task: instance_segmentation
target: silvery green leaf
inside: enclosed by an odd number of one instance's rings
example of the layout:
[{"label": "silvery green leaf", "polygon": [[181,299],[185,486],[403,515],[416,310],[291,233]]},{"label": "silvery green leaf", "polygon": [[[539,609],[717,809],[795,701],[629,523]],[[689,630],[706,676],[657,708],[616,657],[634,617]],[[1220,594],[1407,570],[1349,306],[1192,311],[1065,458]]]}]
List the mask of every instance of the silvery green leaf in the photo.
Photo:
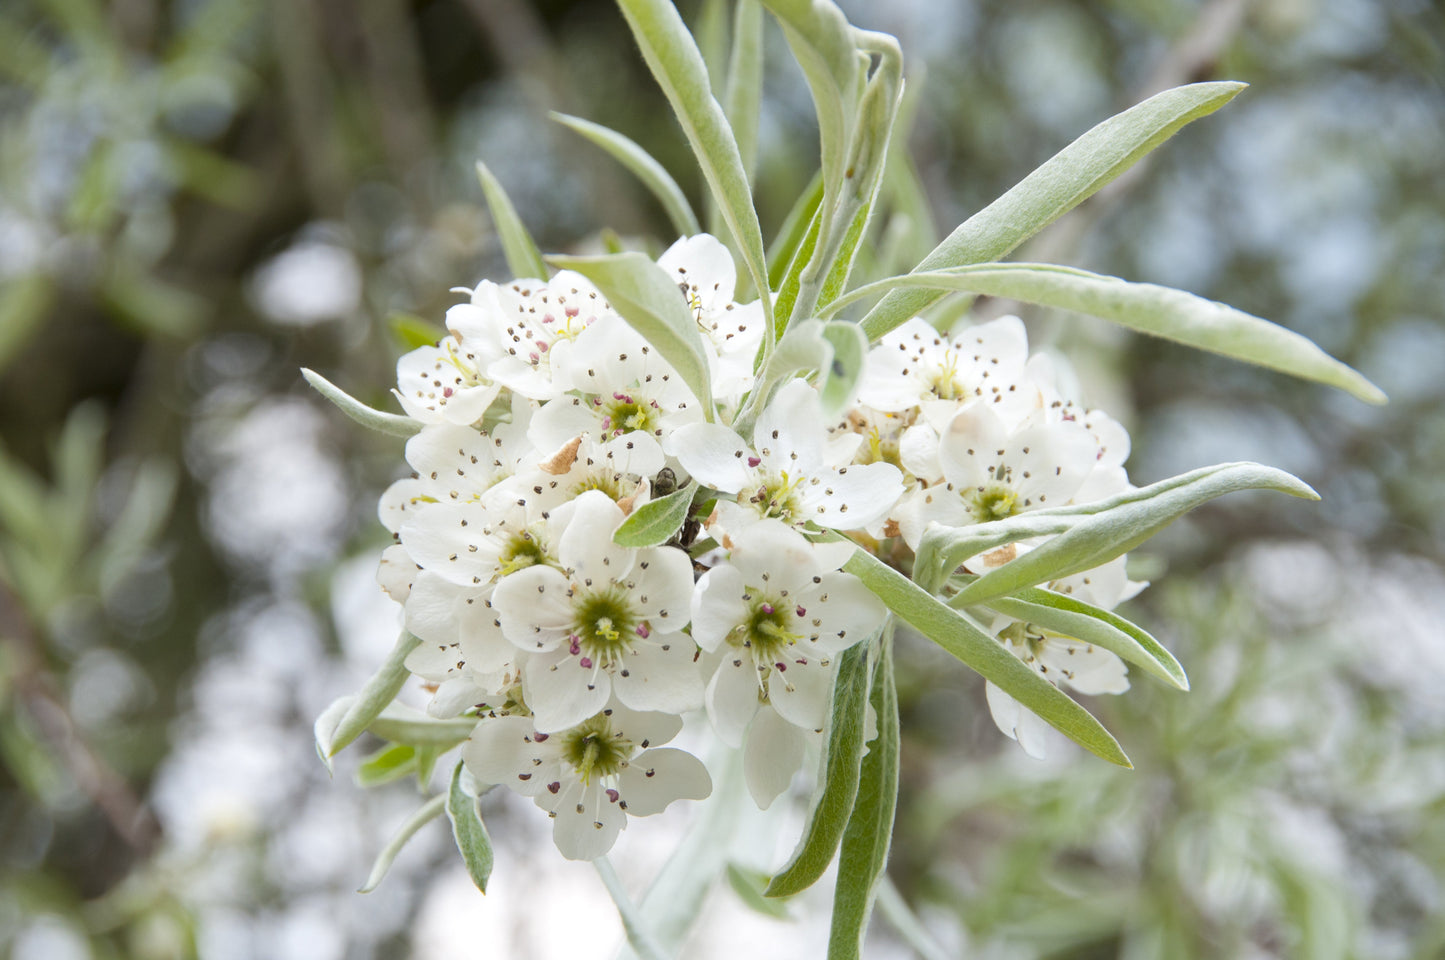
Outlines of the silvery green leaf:
[{"label": "silvery green leaf", "polygon": [[[1001,520],[961,527],[932,526],[925,532],[919,547],[914,567],[914,580],[927,590],[936,590],[954,569],[970,557],[1009,543],[1043,537],[1052,537],[1069,530],[1086,518],[1183,490],[1194,491],[1198,498],[1192,506],[1233,490],[1250,488],[1248,479],[1263,470],[1266,477],[1289,477],[1289,475],[1251,462],[1220,464],[1201,468],[1099,501],[1032,511]],[[1307,486],[1291,477],[1300,490],[1293,495],[1318,498]]]},{"label": "silvery green leaf", "polygon": [[863,760],[857,796],[840,849],[827,960],[858,960],[862,955],[863,939],[890,848],[898,791],[900,729],[890,643],[885,642],[875,670],[871,700],[877,718],[878,734]]},{"label": "silvery green leaf", "polygon": [[703,0],[694,32],[699,52],[702,57],[710,80],[712,92],[716,96],[722,96],[722,79],[725,75],[725,66],[728,54],[729,32],[728,10],[729,0]]},{"label": "silvery green leaf", "polygon": [[[803,292],[803,274],[816,256],[823,221],[827,219],[826,210],[820,203],[808,223],[801,239],[797,244],[778,284],[774,314],[775,332],[778,338],[782,337],[793,324],[798,301]],[[811,318],[804,316],[796,318],[799,322]]]},{"label": "silvery green leaf", "polygon": [[783,26],[784,34],[806,78],[814,103],[819,129],[824,196],[823,210],[832,210],[842,189],[856,105],[864,82],[851,26],[842,11],[829,0],[764,0],[764,4]]},{"label": "silvery green leaf", "polygon": [[1306,337],[1271,322],[1217,302],[1179,290],[1146,283],[1136,283],[1072,268],[1045,264],[1011,263],[978,265],[902,275],[859,288],[830,305],[827,314],[852,300],[904,286],[969,292],[1029,302],[1093,315],[1136,331],[1345,390],[1365,402],[1380,404],[1386,401],[1385,393],[1356,371],[1330,356]]},{"label": "silvery green leaf", "polygon": [[530,278],[546,281],[549,275],[544,259],[501,184],[484,164],[478,160],[476,169],[509,268],[517,278]]},{"label": "silvery green leaf", "polygon": [[659,945],[646,924],[644,918],[628,896],[625,888],[607,857],[603,855],[593,861],[594,867],[612,898],[619,914],[629,947],[640,960],[666,960],[667,955]]},{"label": "silvery green leaf", "polygon": [[1070,596],[1039,588],[1027,588],[1010,597],[1001,597],[988,602],[986,606],[1014,619],[1032,623],[1047,630],[1104,648],[1178,688],[1187,691],[1190,684],[1183,669],[1174,656],[1146,631],[1123,617]]},{"label": "silvery green leaf", "polygon": [[[762,239],[748,179],[736,141],[721,106],[713,96],[702,56],[674,6],[667,0],[617,0],[652,73],[670,102],[696,157],[757,290],[768,290]],[[773,324],[771,299],[760,295],[770,346]]]},{"label": "silvery green leaf", "polygon": [[782,897],[796,894],[816,882],[831,862],[843,837],[857,795],[862,761],[864,728],[871,670],[870,659],[871,642],[864,639],[840,654],[830,713],[824,735],[825,744],[817,789],[807,826],[789,862],[773,877],[763,894],[769,897]]},{"label": "silvery green leaf", "polygon": [[795,260],[806,236],[812,227],[813,221],[822,199],[823,186],[821,172],[818,172],[800,194],[785,219],[767,253],[767,265],[770,288],[775,291],[781,289],[784,277]]},{"label": "silvery green leaf", "polygon": [[1004,646],[970,620],[864,550],[857,550],[843,568],[855,575],[899,617],[1084,748],[1109,761],[1127,767],[1132,765],[1113,736],[1090,714],[1059,689],[1006,650]]},{"label": "silvery green leaf", "polygon": [[737,141],[744,171],[751,181],[756,167],[758,129],[762,95],[763,65],[763,26],[762,9],[757,0],[738,0],[734,14],[731,49],[724,95],[724,110]]},{"label": "silvery green leaf", "polygon": [[[1227,81],[1187,85],[1162,92],[1092,128],[1045,163],[1009,191],[960,225],[916,267],[919,272],[998,260],[1043,228],[1096,192],[1192,120],[1212,113],[1237,95],[1246,85]],[[944,296],[937,291],[900,290],[890,293],[866,315],[862,322],[872,342]]]},{"label": "silvery green leaf", "polygon": [[331,703],[317,718],[313,726],[314,739],[318,755],[330,774],[332,768],[331,758],[334,754],[332,746],[337,728],[341,720],[351,709],[358,697],[354,694],[341,697]]},{"label": "silvery green leaf", "polygon": [[708,362],[696,320],[678,287],[663,269],[641,252],[629,252],[612,255],[581,257],[551,257],[551,262],[560,268],[573,270],[591,280],[616,311],[672,365],[703,406],[704,415],[710,422],[714,417]]},{"label": "silvery green leaf", "polygon": [[420,828],[441,814],[445,807],[446,795],[437,795],[429,800],[404,822],[379,854],[366,881],[357,892],[368,893],[377,887],[404,846]]},{"label": "silvery green leaf", "polygon": [[691,236],[699,233],[701,229],[697,219],[681,188],[663,166],[634,141],[622,134],[594,122],[552,111],[549,116],[554,120],[578,133],[606,151],[637,177],[660,202],[678,236]]},{"label": "silvery green leaf", "polygon": [[[957,606],[984,603],[1029,587],[1098,567],[1136,547],[1183,514],[1206,501],[1231,492],[1248,489],[1272,489],[1305,499],[1320,499],[1311,487],[1284,471],[1251,463],[1236,463],[1207,468],[1086,506],[1068,527],[1040,545],[980,577],[962,590],[952,601]],[[958,557],[959,562],[974,554]]]},{"label": "silvery green leaf", "polygon": [[820,380],[820,395],[825,415],[832,415],[840,412],[852,402],[858,382],[862,375],[868,351],[868,343],[860,328],[856,324],[833,321],[822,325],[821,334],[831,347],[831,356]]},{"label": "silvery green leaf", "polygon": [[[410,675],[404,662],[408,654],[420,644],[421,640],[404,631],[386,661],[355,696],[354,700],[340,717],[324,746],[320,736],[320,721],[318,720],[318,748],[322,750],[324,758],[331,757],[353,741],[375,721],[392,701]],[[399,742],[401,738],[385,737]]]},{"label": "silvery green leaf", "polygon": [[358,401],[310,369],[302,368],[301,372],[308,383],[349,417],[363,426],[394,436],[407,438],[421,431],[423,424],[408,417],[379,411]]},{"label": "silvery green leaf", "polygon": [[464,765],[459,761],[454,770],[447,795],[446,811],[451,824],[454,838],[470,877],[479,890],[484,894],[493,865],[492,845],[479,811],[477,798],[467,790],[464,784]]},{"label": "silvery green leaf", "polygon": [[404,744],[390,744],[365,758],[356,771],[356,781],[359,786],[369,788],[395,781],[402,778],[415,771],[417,766],[417,750],[413,746]]},{"label": "silvery green leaf", "polygon": [[614,534],[614,542],[624,547],[641,548],[661,545],[672,539],[685,523],[692,505],[692,499],[698,488],[693,484],[636,507]]},{"label": "silvery green leaf", "polygon": [[730,886],[744,904],[756,912],[781,920],[790,919],[790,915],[785,902],[764,896],[763,891],[769,879],[767,874],[729,861],[725,872]]},{"label": "silvery green leaf", "polygon": [[374,718],[367,729],[379,738],[420,748],[450,749],[468,738],[479,721],[474,717],[436,718],[399,703],[391,703]]}]

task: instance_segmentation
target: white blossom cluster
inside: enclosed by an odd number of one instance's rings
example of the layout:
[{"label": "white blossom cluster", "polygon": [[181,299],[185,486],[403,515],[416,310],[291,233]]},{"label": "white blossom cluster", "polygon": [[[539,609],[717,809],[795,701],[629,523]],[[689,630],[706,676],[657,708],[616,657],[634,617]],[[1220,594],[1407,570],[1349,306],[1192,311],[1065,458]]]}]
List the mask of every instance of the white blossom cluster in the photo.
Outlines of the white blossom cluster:
[{"label": "white blossom cluster", "polygon": [[[838,653],[881,629],[888,611],[843,565],[861,547],[904,562],[930,524],[967,525],[1042,507],[1099,499],[1126,490],[1127,433],[1111,418],[1065,399],[1045,358],[1029,359],[1023,324],[1012,317],[943,334],[916,318],[886,336],[869,354],[853,406],[843,418],[825,418],[817,389],[798,378],[779,387],[745,437],[729,426],[754,383],[754,363],[764,335],[762,305],[734,303],[735,267],[721,242],[704,235],[680,240],[658,260],[691,306],[707,354],[719,417],[711,423],[677,372],[577,273],[480,286],[447,314],[448,336],[399,360],[397,394],[407,414],[424,425],[405,447],[414,476],[395,483],[381,499],[380,517],[397,541],[383,556],[379,580],[405,608],[405,627],[422,641],[405,665],[434,686],[431,714],[478,718],[462,757],[475,780],[528,795],[553,818],[556,844],[567,858],[592,859],[608,851],[629,817],[656,814],[677,798],[705,798],[712,788],[705,766],[688,752],[668,747],[686,712],[704,707],[719,738],[743,750],[747,785],[763,808],[785,791],[826,722]],[[1000,642],[1048,679],[1087,694],[1126,690],[1124,664],[1111,653],[1001,617],[992,627]],[[699,513],[666,544],[639,549],[618,545],[613,534],[639,506],[681,487],[701,490]],[[1051,586],[1110,608],[1133,589],[1119,561]],[[1033,754],[1041,750],[1042,721],[991,686],[987,700],[1000,727]],[[1021,542],[968,561],[976,574],[1030,547]]]}]

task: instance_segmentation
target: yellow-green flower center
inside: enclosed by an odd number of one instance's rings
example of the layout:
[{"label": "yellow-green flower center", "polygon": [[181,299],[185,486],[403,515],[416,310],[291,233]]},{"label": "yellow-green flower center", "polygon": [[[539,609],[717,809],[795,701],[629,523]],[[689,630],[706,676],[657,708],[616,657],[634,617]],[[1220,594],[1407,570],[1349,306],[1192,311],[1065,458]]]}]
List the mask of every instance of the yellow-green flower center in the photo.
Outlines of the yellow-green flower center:
[{"label": "yellow-green flower center", "polygon": [[632,644],[640,634],[638,621],[624,595],[616,587],[586,594],[576,608],[576,616],[571,635],[571,652],[604,666],[614,661],[631,648]]},{"label": "yellow-green flower center", "polygon": [[732,629],[726,639],[731,646],[749,649],[757,662],[771,664],[787,659],[788,648],[802,637],[790,630],[794,620],[794,608],[777,599],[755,599],[752,603],[747,618]]},{"label": "yellow-green flower center", "polygon": [[979,490],[974,491],[969,500],[974,518],[978,522],[986,522],[1004,519],[1015,515],[1018,511],[1018,495],[1012,488],[1001,484],[990,484]]},{"label": "yellow-green flower center", "polygon": [[523,531],[512,536],[499,555],[499,564],[500,576],[504,576],[530,566],[545,563],[547,559],[546,554],[539,540],[529,531]]},{"label": "yellow-green flower center", "polygon": [[634,744],[619,732],[612,729],[610,718],[605,714],[599,714],[562,734],[562,756],[575,770],[582,783],[589,783],[594,777],[603,778],[614,776],[624,768],[634,753]]}]

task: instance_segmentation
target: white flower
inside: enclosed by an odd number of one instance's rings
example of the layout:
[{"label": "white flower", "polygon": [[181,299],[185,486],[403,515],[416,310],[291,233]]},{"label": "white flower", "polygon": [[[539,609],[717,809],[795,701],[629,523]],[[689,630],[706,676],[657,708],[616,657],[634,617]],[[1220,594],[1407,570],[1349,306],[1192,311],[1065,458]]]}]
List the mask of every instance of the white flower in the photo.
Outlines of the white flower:
[{"label": "white flower", "polygon": [[913,318],[889,333],[870,351],[859,387],[859,402],[881,411],[895,412],[941,404],[948,410],[960,403],[979,399],[1010,423],[1028,412],[1032,397],[1020,384],[1028,357],[1027,335],[1019,317],[1007,316],[979,325],[962,325],[946,336],[920,318]]},{"label": "white flower", "polygon": [[393,391],[409,416],[424,423],[449,423],[466,426],[480,419],[500,391],[500,384],[488,378],[483,366],[484,360],[470,344],[465,346],[449,335],[436,346],[423,346],[406,354],[398,360],[397,372],[398,388]]},{"label": "white flower", "polygon": [[549,281],[522,278],[502,286],[484,280],[473,293],[471,303],[455,305],[447,313],[448,326],[467,346],[486,358],[485,375],[526,397],[541,401],[561,396],[570,388],[566,360],[580,334],[599,318],[617,316],[591,283],[575,272],[561,270]]},{"label": "white flower", "polygon": [[615,703],[576,725],[549,733],[536,730],[530,717],[504,716],[483,719],[462,751],[463,762],[482,783],[501,784],[534,800],[554,818],[554,840],[561,853],[569,859],[594,859],[610,850],[629,816],[651,816],[678,799],[705,799],[711,792],[711,781],[701,761],[682,750],[656,746],[670,740],[681,727],[680,717],[659,713],[639,713]]},{"label": "white flower", "polygon": [[578,337],[568,367],[574,395],[562,397],[543,406],[531,424],[529,436],[539,450],[556,450],[580,435],[588,435],[599,440],[628,437],[642,447],[659,443],[664,436],[683,425],[703,420],[702,407],[678,374],[643,338],[617,316],[601,318]]},{"label": "white flower", "polygon": [[[460,503],[446,502],[432,503],[412,512],[398,531],[399,540],[419,566],[456,585],[481,590],[506,575],[535,564],[556,562],[547,511],[534,499],[519,495],[518,487],[509,484],[490,489],[477,498]],[[527,479],[521,476],[518,486]]]},{"label": "white flower", "polygon": [[[786,787],[801,758],[805,732],[820,731],[825,721],[834,674],[832,656],[869,636],[882,624],[887,609],[857,578],[838,569],[854,549],[851,544],[811,544],[791,528],[776,520],[763,520],[738,530],[729,559],[709,570],[698,582],[692,598],[692,633],[700,648],[721,655],[706,692],[706,703],[715,728],[724,741],[738,747],[748,731],[746,769],[750,791],[760,806],[765,808]],[[781,729],[777,719],[796,729]]]},{"label": "white flower", "polygon": [[406,630],[423,641],[405,660],[408,670],[439,686],[428,710],[435,716],[453,716],[497,691],[498,677],[508,677],[524,656],[504,638],[490,602],[491,586],[480,590],[455,585],[425,569],[416,578],[405,605]]},{"label": "white flower", "polygon": [[686,552],[669,546],[637,550],[616,545],[611,538],[625,517],[621,508],[600,491],[587,491],[570,504],[571,511],[554,514],[557,559],[561,567],[532,566],[500,579],[492,598],[504,635],[520,649],[533,653],[524,677],[524,692],[540,730],[550,732],[568,727],[599,711],[613,694],[631,709],[679,712],[702,705],[703,684],[695,660],[696,644],[684,633],[693,584],[692,563]]},{"label": "white flower", "polygon": [[764,334],[764,319],[760,300],[744,305],[735,304],[736,268],[725,246],[711,235],[703,234],[677,240],[658,260],[658,265],[677,281],[685,296],[704,337],[713,389],[718,403],[731,406],[753,387],[753,364]]},{"label": "white flower", "polygon": [[429,504],[472,502],[515,473],[521,465],[537,457],[525,438],[531,411],[526,401],[514,398],[511,422],[499,424],[487,434],[469,427],[450,424],[430,424],[407,441],[406,458],[415,471],[415,476],[397,481],[386,490],[379,503],[379,515],[384,527],[396,534],[406,522]]},{"label": "white flower", "polygon": [[903,537],[915,550],[930,521],[954,527],[1003,519],[1030,510],[1068,504],[1095,466],[1099,447],[1090,432],[1073,422],[1048,423],[1033,421],[1014,432],[986,406],[975,402],[957,413],[940,440],[938,455],[945,481],[910,494],[908,503],[900,508],[900,526]]},{"label": "white flower", "polygon": [[889,462],[849,466],[860,438],[849,434],[831,448],[817,393],[803,380],[793,380],[779,389],[757,420],[751,446],[725,425],[701,422],[680,428],[663,446],[700,482],[723,493],[734,494],[746,512],[757,518],[775,517],[795,527],[812,523],[826,528],[853,529],[864,527],[885,515],[904,491],[900,471]]}]

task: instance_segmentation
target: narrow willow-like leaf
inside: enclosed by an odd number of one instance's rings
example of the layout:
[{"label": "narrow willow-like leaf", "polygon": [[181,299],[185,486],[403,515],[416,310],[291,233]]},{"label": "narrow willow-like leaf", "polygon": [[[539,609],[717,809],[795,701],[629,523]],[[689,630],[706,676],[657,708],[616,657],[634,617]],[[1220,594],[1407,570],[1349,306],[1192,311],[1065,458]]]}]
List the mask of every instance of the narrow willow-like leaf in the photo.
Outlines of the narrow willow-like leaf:
[{"label": "narrow willow-like leaf", "polygon": [[[617,0],[650,69],[673,108],[741,254],[756,289],[763,292],[768,288],[761,232],[738,145],[721,106],[713,96],[701,54],[670,0]],[[770,297],[760,297],[771,344],[772,308]]]},{"label": "narrow willow-like leaf", "polygon": [[780,289],[784,277],[807,233],[822,199],[822,178],[820,172],[815,174],[795,201],[767,252],[767,265],[770,288],[775,291]]},{"label": "narrow willow-like leaf", "polygon": [[625,547],[642,548],[660,545],[672,539],[686,522],[697,486],[687,486],[662,497],[652,500],[635,508],[614,534],[614,542]]},{"label": "narrow willow-like leaf", "polygon": [[939,271],[913,273],[880,281],[855,290],[831,304],[825,315],[854,300],[904,286],[985,294],[1090,314],[1140,332],[1338,388],[1374,405],[1386,402],[1385,393],[1356,371],[1335,359],[1304,336],[1243,311],[1182,291],[1152,284],[1130,282],[1077,269],[1046,264],[1012,263],[960,267]]},{"label": "narrow willow-like leaf", "polygon": [[436,718],[399,703],[389,705],[374,718],[367,728],[373,734],[383,739],[420,748],[450,749],[468,738],[478,722],[475,717]]},{"label": "narrow willow-like leaf", "polygon": [[377,887],[402,849],[418,830],[443,812],[447,796],[439,794],[429,800],[401,825],[375,860],[368,879],[359,889],[358,893],[369,893]]},{"label": "narrow willow-like leaf", "polygon": [[1134,623],[1116,614],[1066,595],[1039,588],[1028,588],[1011,597],[1001,597],[989,602],[988,607],[1015,619],[1032,623],[1047,630],[1104,648],[1182,690],[1189,690],[1189,681],[1177,659],[1154,638]]},{"label": "narrow willow-like leaf", "polygon": [[[1234,490],[1251,488],[1250,478],[1260,476],[1260,471],[1275,478],[1289,475],[1255,463],[1237,462],[1204,467],[1099,501],[1027,512],[1010,518],[962,527],[932,526],[924,535],[918,551],[913,578],[926,590],[936,590],[953,570],[970,557],[1008,543],[1053,536],[1067,531],[1086,518],[1154,499],[1167,493],[1186,490],[1194,491],[1194,505]],[[1299,496],[1312,497],[1317,496],[1304,484],[1290,477],[1300,492],[1287,491]]]},{"label": "narrow willow-like leaf", "polygon": [[732,863],[728,863],[726,873],[729,884],[742,902],[752,910],[777,919],[789,919],[789,913],[785,902],[766,897],[762,894],[768,880],[766,874]]},{"label": "narrow willow-like leaf", "polygon": [[1068,530],[980,577],[960,591],[955,600],[957,605],[974,605],[1016,593],[1021,589],[1054,580],[1097,567],[1133,549],[1180,516],[1204,502],[1227,493],[1245,489],[1272,489],[1305,499],[1320,499],[1313,489],[1286,472],[1256,464],[1229,464],[1190,483],[1168,488],[1150,497],[1128,500],[1112,508],[1081,516]]},{"label": "narrow willow-like leaf", "polygon": [[301,372],[308,383],[349,417],[361,425],[389,435],[407,438],[421,431],[423,424],[408,417],[375,410],[352,397],[310,369],[302,368]]},{"label": "narrow willow-like leaf", "polygon": [[545,281],[550,275],[540,251],[500,183],[483,163],[478,160],[476,170],[509,268],[517,278],[532,278]]},{"label": "narrow willow-like leaf", "polygon": [[762,9],[757,0],[737,0],[733,23],[732,41],[724,99],[724,110],[737,141],[744,170],[751,182],[756,167],[758,129],[762,95],[763,67],[763,24]]},{"label": "narrow willow-like leaf", "polygon": [[[1043,228],[1096,192],[1191,121],[1216,111],[1245,88],[1243,83],[1213,82],[1188,85],[1165,91],[1095,126],[1046,162],[986,208],[973,215],[950,234],[915,269],[920,272],[998,260]],[[872,342],[944,296],[937,291],[901,290],[890,293],[866,315],[861,323]]]},{"label": "narrow willow-like leaf", "polygon": [[372,724],[396,696],[410,674],[404,662],[408,654],[422,642],[410,633],[403,631],[388,658],[357,694],[347,710],[340,717],[325,748],[324,756],[332,757],[355,739]]},{"label": "narrow willow-like leaf", "polygon": [[821,335],[830,345],[832,349],[826,370],[826,376],[820,379],[820,396],[825,414],[832,415],[841,411],[851,403],[865,364],[868,351],[868,343],[856,324],[835,322],[822,325]]},{"label": "narrow willow-like leaf", "polygon": [[313,724],[313,732],[317,753],[329,773],[332,771],[332,755],[331,746],[335,737],[336,730],[342,718],[351,709],[357,698],[354,693],[338,698],[325,708]]},{"label": "narrow willow-like leaf", "polygon": [[839,296],[845,288],[872,218],[882,183],[902,86],[902,54],[895,38],[883,34],[855,31],[858,42],[881,56],[880,62],[869,79],[859,104],[847,161],[844,189],[834,212],[843,221],[834,225],[844,230],[835,249],[821,248],[832,261],[819,266],[827,272],[821,284],[816,302],[804,304],[810,314],[815,313],[817,304],[826,304]]},{"label": "narrow willow-like leaf", "polygon": [[890,848],[898,791],[900,726],[890,643],[885,643],[875,671],[871,700],[877,719],[878,733],[863,761],[857,798],[840,849],[827,956],[829,960],[858,960],[862,955],[863,939]]},{"label": "narrow willow-like leaf", "polygon": [[607,857],[603,855],[593,861],[594,867],[612,898],[620,916],[629,946],[640,960],[666,960],[667,955],[656,942],[640,913],[627,894],[626,890]]},{"label": "narrow willow-like leaf", "polygon": [[781,338],[796,320],[800,322],[811,318],[794,316],[802,289],[803,273],[816,254],[822,223],[826,218],[825,209],[820,203],[808,224],[802,239],[797,246],[778,286],[774,319],[776,336]]},{"label": "narrow willow-like leaf", "polygon": [[446,811],[451,824],[454,839],[470,877],[479,890],[485,894],[487,882],[493,867],[493,856],[492,845],[479,811],[477,798],[468,793],[463,784],[464,765],[459,761],[454,770],[447,795]]},{"label": "narrow willow-like leaf", "polygon": [[417,769],[417,751],[415,747],[405,744],[391,744],[365,758],[357,769],[356,781],[359,786],[368,788],[386,784],[405,777]]},{"label": "narrow willow-like leaf", "polygon": [[622,318],[671,364],[701,403],[704,414],[709,421],[714,419],[708,362],[696,320],[676,284],[661,267],[641,252],[628,252],[620,254],[585,257],[551,257],[550,261],[559,268],[573,270],[591,280]]},{"label": "narrow willow-like leaf", "polygon": [[857,100],[862,88],[858,56],[851,26],[837,5],[827,0],[764,0],[764,4],[783,26],[785,36],[807,80],[818,120],[824,191],[824,211],[832,210],[842,189]]},{"label": "narrow willow-like leaf", "polygon": [[603,149],[638,178],[660,202],[678,236],[691,236],[701,232],[701,227],[683,191],[665,168],[633,140],[611,129],[588,120],[552,111],[549,117],[581,135]]},{"label": "narrow willow-like leaf", "polygon": [[825,749],[819,783],[809,821],[794,853],[785,867],[774,876],[764,892],[767,897],[791,896],[811,886],[827,869],[845,832],[858,790],[870,676],[870,641],[864,639],[840,654],[830,714],[825,735]]},{"label": "narrow willow-like leaf", "polygon": [[1127,767],[1133,766],[1113,736],[1086,710],[1005,649],[995,638],[991,637],[966,618],[866,551],[857,550],[843,568],[855,575],[899,617],[1084,748],[1106,760]]}]

